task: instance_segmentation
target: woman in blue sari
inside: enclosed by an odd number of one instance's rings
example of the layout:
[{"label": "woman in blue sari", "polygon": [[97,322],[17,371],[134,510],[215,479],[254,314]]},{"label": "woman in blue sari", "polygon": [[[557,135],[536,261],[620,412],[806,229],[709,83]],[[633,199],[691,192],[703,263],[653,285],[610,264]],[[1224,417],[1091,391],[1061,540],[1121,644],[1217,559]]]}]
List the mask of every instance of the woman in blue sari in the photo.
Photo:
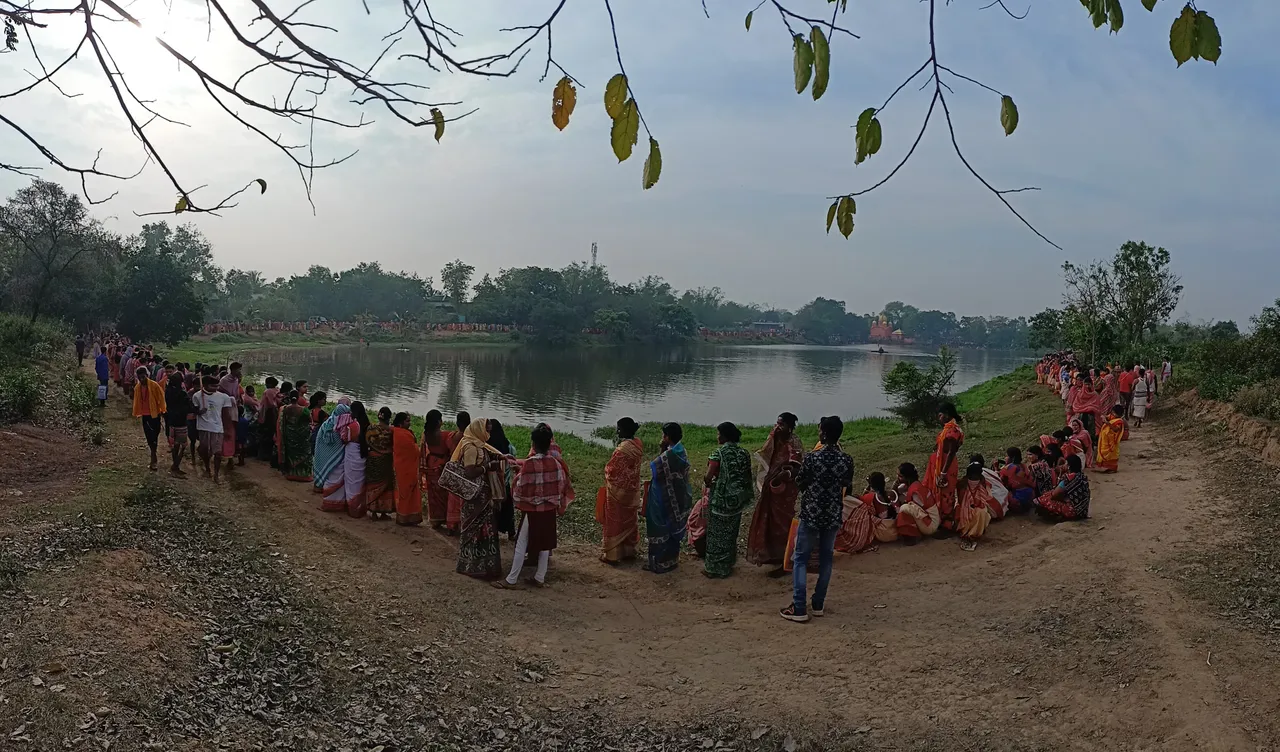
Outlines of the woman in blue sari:
[{"label": "woman in blue sari", "polygon": [[691,489],[689,483],[689,461],[682,443],[682,427],[676,423],[667,423],[662,427],[661,454],[650,463],[651,475],[645,506],[646,530],[648,541],[648,561],[643,568],[654,573],[665,573],[677,568],[680,549],[685,536],[688,518],[692,506]]}]

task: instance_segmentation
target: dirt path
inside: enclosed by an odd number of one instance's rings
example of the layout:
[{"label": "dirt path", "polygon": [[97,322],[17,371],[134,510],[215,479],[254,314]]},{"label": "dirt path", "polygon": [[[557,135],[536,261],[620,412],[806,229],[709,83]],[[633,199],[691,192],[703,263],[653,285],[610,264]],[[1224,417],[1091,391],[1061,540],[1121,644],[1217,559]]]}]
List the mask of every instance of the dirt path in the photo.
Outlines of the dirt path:
[{"label": "dirt path", "polygon": [[[805,625],[787,624],[775,612],[789,600],[789,586],[746,564],[728,581],[707,581],[692,560],[671,576],[654,577],[633,566],[614,570],[596,562],[594,548],[573,546],[556,551],[548,590],[501,592],[453,573],[455,542],[433,532],[321,513],[309,486],[286,483],[266,466],[251,462],[219,490],[195,478],[174,485],[242,525],[327,600],[412,642],[448,634],[448,647],[477,676],[492,674],[531,704],[553,714],[571,708],[604,712],[626,726],[684,727],[713,717],[734,719],[777,747],[783,733],[819,740],[827,748],[1118,749],[1275,749],[1280,698],[1275,647],[1219,618],[1164,573],[1186,552],[1204,549],[1205,531],[1221,527],[1193,440],[1156,421],[1125,444],[1120,475],[1093,475],[1093,519],[1054,527],[1023,517],[995,524],[976,552],[964,553],[953,540],[838,558],[826,616]],[[141,467],[141,436],[118,415],[112,417],[122,451]]]}]

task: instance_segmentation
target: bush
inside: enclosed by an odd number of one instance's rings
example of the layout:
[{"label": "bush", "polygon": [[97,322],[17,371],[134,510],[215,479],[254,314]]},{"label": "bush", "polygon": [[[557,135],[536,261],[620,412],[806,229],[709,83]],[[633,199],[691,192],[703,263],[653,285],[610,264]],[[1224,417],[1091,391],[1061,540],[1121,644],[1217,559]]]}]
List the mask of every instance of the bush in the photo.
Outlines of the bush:
[{"label": "bush", "polygon": [[0,369],[0,423],[6,423],[32,419],[38,412],[46,385],[41,377],[41,372],[33,367]]},{"label": "bush", "polygon": [[897,403],[890,411],[901,419],[908,428],[934,422],[942,404],[950,399],[950,389],[954,381],[956,370],[955,365],[956,359],[955,352],[943,346],[939,352],[936,360],[925,370],[908,361],[900,361],[881,379],[884,392]]},{"label": "bush", "polygon": [[1280,421],[1280,379],[1273,379],[1243,387],[1236,392],[1232,401],[1237,410],[1243,414],[1274,421]]},{"label": "bush", "polygon": [[55,356],[66,351],[74,338],[63,326],[43,320],[39,320],[33,323],[27,318],[9,314],[0,313],[0,367],[46,361]]}]

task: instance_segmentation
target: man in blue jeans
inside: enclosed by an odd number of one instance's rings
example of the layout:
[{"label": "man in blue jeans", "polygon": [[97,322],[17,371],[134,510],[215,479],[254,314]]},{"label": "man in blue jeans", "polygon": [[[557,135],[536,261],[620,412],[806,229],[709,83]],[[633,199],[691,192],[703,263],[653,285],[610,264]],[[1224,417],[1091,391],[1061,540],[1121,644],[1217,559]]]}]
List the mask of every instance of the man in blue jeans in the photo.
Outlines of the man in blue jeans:
[{"label": "man in blue jeans", "polygon": [[[795,622],[807,622],[811,616],[823,616],[825,599],[832,572],[835,539],[842,523],[843,495],[853,482],[854,462],[841,448],[839,442],[843,432],[843,424],[839,416],[822,417],[819,426],[819,448],[804,457],[796,479],[801,492],[800,512],[793,563],[794,585],[793,603],[779,611],[782,618]],[[812,609],[808,608],[807,569],[811,553],[816,545],[819,553],[819,578],[812,597]]]}]

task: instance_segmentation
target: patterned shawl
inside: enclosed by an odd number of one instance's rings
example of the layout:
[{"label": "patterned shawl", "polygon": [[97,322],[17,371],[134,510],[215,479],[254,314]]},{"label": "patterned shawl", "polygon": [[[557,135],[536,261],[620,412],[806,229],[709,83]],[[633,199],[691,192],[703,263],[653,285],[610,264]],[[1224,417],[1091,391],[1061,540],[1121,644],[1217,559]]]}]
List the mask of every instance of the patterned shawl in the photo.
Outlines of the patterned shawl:
[{"label": "patterned shawl", "polygon": [[719,446],[710,455],[709,462],[719,462],[719,471],[712,487],[709,499],[709,511],[713,514],[723,516],[731,516],[740,514],[754,502],[754,489],[752,481],[750,455],[736,443],[728,442]]}]

